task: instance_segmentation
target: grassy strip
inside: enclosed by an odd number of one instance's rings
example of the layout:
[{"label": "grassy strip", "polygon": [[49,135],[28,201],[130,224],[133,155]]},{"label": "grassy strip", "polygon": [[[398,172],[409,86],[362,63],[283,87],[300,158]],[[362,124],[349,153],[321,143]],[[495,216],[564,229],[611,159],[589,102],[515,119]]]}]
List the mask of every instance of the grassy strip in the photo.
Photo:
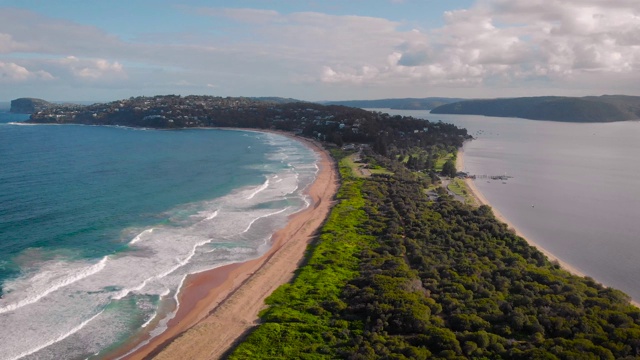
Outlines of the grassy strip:
[{"label": "grassy strip", "polygon": [[341,162],[346,166],[350,168],[352,176],[360,178],[364,177],[361,170],[362,166],[362,164],[360,163],[356,163],[354,159],[358,155],[354,154],[351,154],[351,155],[344,157]]},{"label": "grassy strip", "polygon": [[299,269],[295,280],[278,288],[266,301],[269,307],[261,313],[263,323],[230,355],[230,359],[262,358],[269,357],[309,359],[332,356],[333,349],[325,344],[340,341],[339,336],[347,330],[358,331],[349,322],[333,320],[332,315],[347,305],[340,300],[340,294],[346,283],[358,275],[359,260],[358,255],[374,238],[364,234],[359,227],[365,221],[364,200],[361,193],[362,179],[354,177],[349,159],[343,158],[339,164],[343,181],[337,196],[339,203],[334,207],[321,231],[319,238],[309,250],[307,264]]},{"label": "grassy strip", "polygon": [[449,160],[455,160],[456,155],[453,153],[447,153],[447,154],[438,158],[435,164],[434,169],[436,172],[441,172],[443,168],[443,165]]},{"label": "grassy strip", "polygon": [[473,197],[464,180],[457,178],[451,180],[447,188],[455,194],[460,196],[464,198],[466,204],[470,204],[471,205],[476,204],[475,200]]},{"label": "grassy strip", "polygon": [[372,173],[370,174],[388,175],[393,175],[393,172],[390,171],[385,168],[372,168],[368,170]]}]

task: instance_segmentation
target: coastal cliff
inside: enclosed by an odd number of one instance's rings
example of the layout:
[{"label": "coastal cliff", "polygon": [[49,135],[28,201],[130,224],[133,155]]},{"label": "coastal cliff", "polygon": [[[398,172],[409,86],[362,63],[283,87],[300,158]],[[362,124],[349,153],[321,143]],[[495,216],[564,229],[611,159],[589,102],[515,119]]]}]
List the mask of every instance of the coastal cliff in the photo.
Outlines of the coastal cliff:
[{"label": "coastal cliff", "polygon": [[55,105],[42,99],[32,98],[17,98],[19,99],[12,100],[10,110],[11,113],[17,113],[30,114],[45,110]]}]

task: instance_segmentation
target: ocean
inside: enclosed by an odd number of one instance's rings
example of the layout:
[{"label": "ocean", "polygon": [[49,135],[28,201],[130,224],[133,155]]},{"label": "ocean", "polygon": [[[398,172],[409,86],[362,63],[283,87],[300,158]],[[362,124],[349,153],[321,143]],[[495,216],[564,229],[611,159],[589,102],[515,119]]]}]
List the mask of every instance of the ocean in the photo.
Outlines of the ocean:
[{"label": "ocean", "polygon": [[316,153],[298,142],[278,134],[230,130],[202,129],[167,131],[118,127],[69,125],[20,125],[28,116],[0,112],[0,324],[0,359],[78,359],[97,358],[144,331],[159,334],[173,316],[177,303],[177,292],[186,275],[258,257],[270,247],[271,234],[285,225],[289,216],[309,206],[304,190],[315,178],[318,170]]},{"label": "ocean", "polygon": [[640,302],[640,220],[640,162],[637,157],[640,152],[640,121],[632,121],[609,123],[571,123],[465,115],[433,115],[426,111],[379,110],[381,111],[450,123],[466,128],[476,139],[464,145],[465,172],[480,175],[505,175],[514,177],[507,180],[476,179],[474,183],[491,204],[524,235],[579,271],[606,285],[622,290],[635,300]]}]

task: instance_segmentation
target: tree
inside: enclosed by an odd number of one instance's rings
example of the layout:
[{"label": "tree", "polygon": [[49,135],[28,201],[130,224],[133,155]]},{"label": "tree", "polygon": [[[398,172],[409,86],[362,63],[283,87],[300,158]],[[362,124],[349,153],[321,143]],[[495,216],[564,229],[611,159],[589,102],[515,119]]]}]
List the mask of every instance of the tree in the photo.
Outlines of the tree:
[{"label": "tree", "polygon": [[455,177],[457,173],[457,172],[454,161],[452,160],[447,160],[444,164],[442,169],[442,173],[444,176]]}]

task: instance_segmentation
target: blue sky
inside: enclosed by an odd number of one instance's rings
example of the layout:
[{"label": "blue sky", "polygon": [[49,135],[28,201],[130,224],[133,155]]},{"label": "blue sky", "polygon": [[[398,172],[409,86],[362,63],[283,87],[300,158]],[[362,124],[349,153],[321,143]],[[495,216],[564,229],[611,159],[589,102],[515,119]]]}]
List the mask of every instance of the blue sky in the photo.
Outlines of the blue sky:
[{"label": "blue sky", "polygon": [[220,96],[278,96],[312,100],[362,99],[440,96],[484,98],[543,95],[561,95],[640,94],[640,2],[635,0],[328,0],[180,1],[166,0],[92,1],[0,0],[0,101],[26,96],[55,100],[106,101],[140,95],[173,94],[204,94]]}]

